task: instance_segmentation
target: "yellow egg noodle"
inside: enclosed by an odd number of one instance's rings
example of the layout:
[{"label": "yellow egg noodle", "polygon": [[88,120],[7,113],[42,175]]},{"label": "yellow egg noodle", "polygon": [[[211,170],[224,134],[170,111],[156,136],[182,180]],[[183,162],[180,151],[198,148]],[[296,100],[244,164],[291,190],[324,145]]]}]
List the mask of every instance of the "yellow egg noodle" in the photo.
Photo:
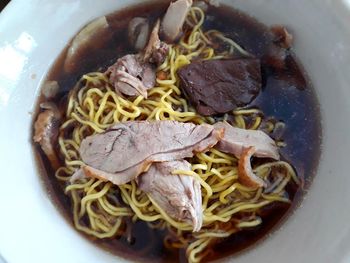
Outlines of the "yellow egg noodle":
[{"label": "yellow egg noodle", "polygon": [[[203,228],[197,233],[191,233],[192,228],[189,224],[172,220],[149,196],[137,189],[137,184],[133,181],[120,187],[95,179],[84,179],[71,184],[69,180],[73,173],[84,164],[79,157],[79,145],[86,136],[103,132],[115,123],[136,120],[173,120],[198,124],[216,122],[213,118],[199,116],[183,97],[179,88],[176,72],[179,68],[190,63],[194,58],[215,59],[226,57],[237,52],[244,56],[249,56],[249,53],[218,31],[212,30],[205,32],[201,29],[205,16],[201,9],[193,6],[186,20],[187,32],[178,44],[171,46],[166,61],[156,70],[167,78],[157,79],[156,87],[149,90],[147,100],[141,96],[131,99],[122,98],[116,94],[104,73],[95,72],[84,75],[69,95],[64,123],[60,126],[59,147],[65,163],[56,172],[56,177],[66,185],[65,192],[70,196],[73,206],[73,216],[75,227],[86,234],[99,238],[110,238],[125,234],[125,219],[133,221],[141,220],[146,221],[151,228],[168,229],[168,234],[164,240],[165,246],[169,248],[184,248],[189,262],[198,262],[212,252],[209,245],[242,229],[256,226],[262,223],[258,213],[259,209],[274,202],[290,202],[286,194],[285,187],[291,180],[300,183],[292,167],[287,163],[282,161],[269,163],[254,167],[255,174],[269,182],[266,189],[250,189],[238,182],[237,167],[237,160],[234,156],[220,152],[214,148],[205,153],[200,153],[190,160],[192,167],[192,172],[186,174],[197,178],[201,185],[203,201]],[[259,129],[262,125],[262,113],[257,109],[239,109],[225,115],[223,119],[230,117],[238,127],[246,129]],[[212,41],[221,42],[229,48],[219,54],[213,49]],[[272,132],[279,123],[265,122],[265,131]],[[118,194],[122,197],[123,204],[116,198]],[[174,171],[175,175],[184,171]]]}]

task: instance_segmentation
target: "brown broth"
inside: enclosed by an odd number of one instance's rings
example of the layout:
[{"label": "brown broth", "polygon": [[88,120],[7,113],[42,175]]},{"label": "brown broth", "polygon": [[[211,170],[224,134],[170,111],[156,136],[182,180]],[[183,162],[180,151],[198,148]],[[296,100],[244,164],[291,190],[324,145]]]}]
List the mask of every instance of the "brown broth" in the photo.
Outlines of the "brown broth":
[{"label": "brown broth", "polygon": [[[287,185],[288,196],[293,200],[292,205],[277,203],[264,208],[261,212],[263,223],[257,227],[239,232],[235,234],[214,246],[215,254],[207,259],[214,260],[231,255],[250,247],[258,241],[262,240],[270,231],[281,223],[282,219],[286,218],[291,210],[297,206],[308,188],[317,170],[321,149],[321,126],[319,104],[314,90],[305,72],[291,50],[287,52],[286,69],[278,70],[264,61],[272,41],[272,37],[268,28],[249,16],[231,8],[223,6],[218,8],[210,7],[207,13],[207,18],[204,25],[205,29],[216,29],[223,32],[256,56],[261,58],[264,83],[262,92],[249,107],[258,107],[263,111],[266,118],[272,117],[277,120],[283,121],[286,125],[286,131],[283,137],[288,146],[281,149],[282,158],[292,164],[300,177],[304,180],[303,189],[292,184]],[[81,67],[77,73],[68,75],[63,71],[63,64],[67,49],[64,50],[53,66],[47,77],[48,80],[57,80],[61,88],[58,101],[63,100],[83,73],[105,69],[119,57],[129,53],[135,53],[127,43],[127,25],[129,20],[136,16],[148,17],[153,21],[164,13],[168,4],[167,0],[161,2],[145,4],[113,13],[107,16],[113,31],[113,37],[98,50],[91,50],[88,57],[84,57],[80,62]],[[132,233],[134,237],[133,243],[129,244],[125,238],[99,240],[88,237],[91,241],[114,254],[136,261],[169,262],[186,262],[184,250],[167,250],[163,245],[164,231],[150,229],[146,223],[140,221],[134,224]],[[71,205],[69,198],[64,194],[63,189],[54,176],[54,172],[45,156],[37,145],[34,149],[40,173],[45,186],[50,196],[68,221],[72,226]]]}]

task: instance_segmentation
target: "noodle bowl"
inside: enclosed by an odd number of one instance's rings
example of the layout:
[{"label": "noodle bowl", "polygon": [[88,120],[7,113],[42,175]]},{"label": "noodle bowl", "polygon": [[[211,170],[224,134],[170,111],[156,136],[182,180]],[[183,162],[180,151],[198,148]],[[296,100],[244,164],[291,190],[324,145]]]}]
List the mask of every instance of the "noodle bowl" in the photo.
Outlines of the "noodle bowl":
[{"label": "noodle bowl", "polygon": [[[200,181],[203,201],[202,209],[204,217],[202,230],[192,234],[192,227],[184,222],[177,222],[166,214],[151,197],[139,190],[135,181],[119,186],[96,179],[83,179],[70,184],[69,179],[77,169],[84,165],[79,156],[79,147],[82,140],[90,135],[103,132],[115,123],[138,120],[175,120],[181,122],[191,122],[196,124],[207,123],[212,124],[219,120],[232,119],[237,127],[248,129],[264,129],[268,132],[272,132],[282,123],[265,120],[262,112],[258,109],[238,109],[225,115],[220,119],[198,115],[188,103],[179,88],[179,81],[176,73],[178,69],[196,59],[200,58],[206,60],[222,58],[236,54],[240,56],[250,56],[250,54],[231,39],[226,37],[218,30],[203,31],[202,26],[206,16],[200,8],[192,7],[186,20],[186,32],[178,44],[172,45],[165,62],[157,68],[157,86],[148,91],[147,100],[141,96],[131,99],[124,98],[117,94],[104,74],[97,72],[85,74],[70,93],[68,98],[64,123],[60,126],[59,149],[65,163],[56,172],[56,178],[65,184],[65,192],[72,200],[74,225],[80,231],[100,239],[126,235],[127,231],[126,221],[146,221],[151,228],[164,229],[168,231],[163,243],[168,248],[185,248],[189,262],[198,262],[212,252],[208,246],[243,229],[255,227],[262,223],[259,210],[275,202],[291,202],[286,191],[287,184],[301,184],[289,162],[280,161],[257,164],[253,167],[256,174],[269,185],[265,188],[251,189],[239,183],[237,171],[238,160],[234,156],[221,152],[214,148],[204,153],[199,153],[189,160],[192,166],[192,172],[174,171],[174,174],[184,174],[195,177]],[[279,146],[285,146],[283,142],[279,141]]]}]

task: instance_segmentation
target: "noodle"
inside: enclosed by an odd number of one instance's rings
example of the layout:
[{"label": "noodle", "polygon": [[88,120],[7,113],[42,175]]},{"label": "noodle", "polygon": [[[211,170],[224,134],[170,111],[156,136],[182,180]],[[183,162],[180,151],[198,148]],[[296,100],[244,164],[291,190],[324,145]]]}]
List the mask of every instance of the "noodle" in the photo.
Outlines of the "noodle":
[{"label": "noodle", "polygon": [[[205,153],[199,153],[191,159],[192,172],[174,171],[174,174],[185,174],[197,178],[200,182],[202,189],[204,221],[202,229],[197,233],[191,233],[192,227],[184,222],[178,222],[168,216],[151,197],[140,191],[134,181],[119,187],[96,179],[83,179],[71,184],[67,183],[71,175],[83,164],[79,155],[79,145],[86,136],[102,132],[115,123],[137,120],[173,120],[198,124],[216,122],[213,118],[200,116],[187,103],[178,87],[179,82],[176,73],[179,68],[190,63],[193,58],[212,59],[221,58],[236,52],[242,56],[249,56],[248,52],[218,31],[212,30],[204,33],[201,29],[205,16],[201,9],[193,7],[186,20],[188,31],[178,45],[170,46],[169,54],[163,64],[157,70],[166,74],[166,79],[157,79],[157,85],[149,91],[147,100],[141,96],[131,99],[125,99],[117,95],[105,75],[97,72],[85,74],[70,93],[67,104],[66,119],[60,128],[59,143],[60,154],[64,159],[64,165],[56,171],[56,178],[65,184],[65,191],[71,198],[73,206],[73,219],[76,228],[84,233],[100,238],[110,238],[124,233],[126,220],[140,220],[147,221],[152,228],[168,229],[168,235],[163,242],[167,248],[185,248],[189,262],[198,262],[211,252],[208,246],[244,228],[254,227],[262,223],[259,213],[260,209],[274,202],[290,202],[286,195],[285,187],[290,182],[300,183],[292,167],[287,162],[273,162],[254,167],[256,174],[267,182],[269,186],[265,189],[250,189],[238,183],[237,160],[234,156],[212,149]],[[223,118],[233,117],[237,128],[259,129],[263,121],[263,113],[256,109],[238,109]],[[220,41],[228,45],[228,50],[219,53],[211,46],[214,41]],[[274,128],[273,122],[267,122],[268,131],[272,132]]]}]

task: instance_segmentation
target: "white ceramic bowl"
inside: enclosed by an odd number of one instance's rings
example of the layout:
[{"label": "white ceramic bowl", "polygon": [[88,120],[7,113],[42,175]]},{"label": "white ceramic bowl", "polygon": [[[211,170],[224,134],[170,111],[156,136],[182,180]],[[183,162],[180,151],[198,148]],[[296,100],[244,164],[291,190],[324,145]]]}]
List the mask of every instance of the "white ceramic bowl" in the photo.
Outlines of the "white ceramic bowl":
[{"label": "white ceramic bowl", "polygon": [[[13,0],[0,15],[0,155],[1,177],[0,206],[0,253],[7,262],[83,262],[121,262],[121,260],[96,247],[84,239],[66,223],[43,189],[36,170],[30,144],[31,114],[40,84],[55,59],[72,36],[85,24],[94,18],[134,3],[143,1],[131,0],[49,0]],[[250,14],[266,24],[285,24],[295,31],[295,50],[310,76],[316,89],[321,105],[323,124],[323,151],[317,175],[302,205],[273,235],[256,247],[232,259],[235,263],[274,262],[316,262],[320,263],[337,262],[350,262],[350,176],[349,172],[350,124],[350,0],[229,0],[223,1]]]}]

